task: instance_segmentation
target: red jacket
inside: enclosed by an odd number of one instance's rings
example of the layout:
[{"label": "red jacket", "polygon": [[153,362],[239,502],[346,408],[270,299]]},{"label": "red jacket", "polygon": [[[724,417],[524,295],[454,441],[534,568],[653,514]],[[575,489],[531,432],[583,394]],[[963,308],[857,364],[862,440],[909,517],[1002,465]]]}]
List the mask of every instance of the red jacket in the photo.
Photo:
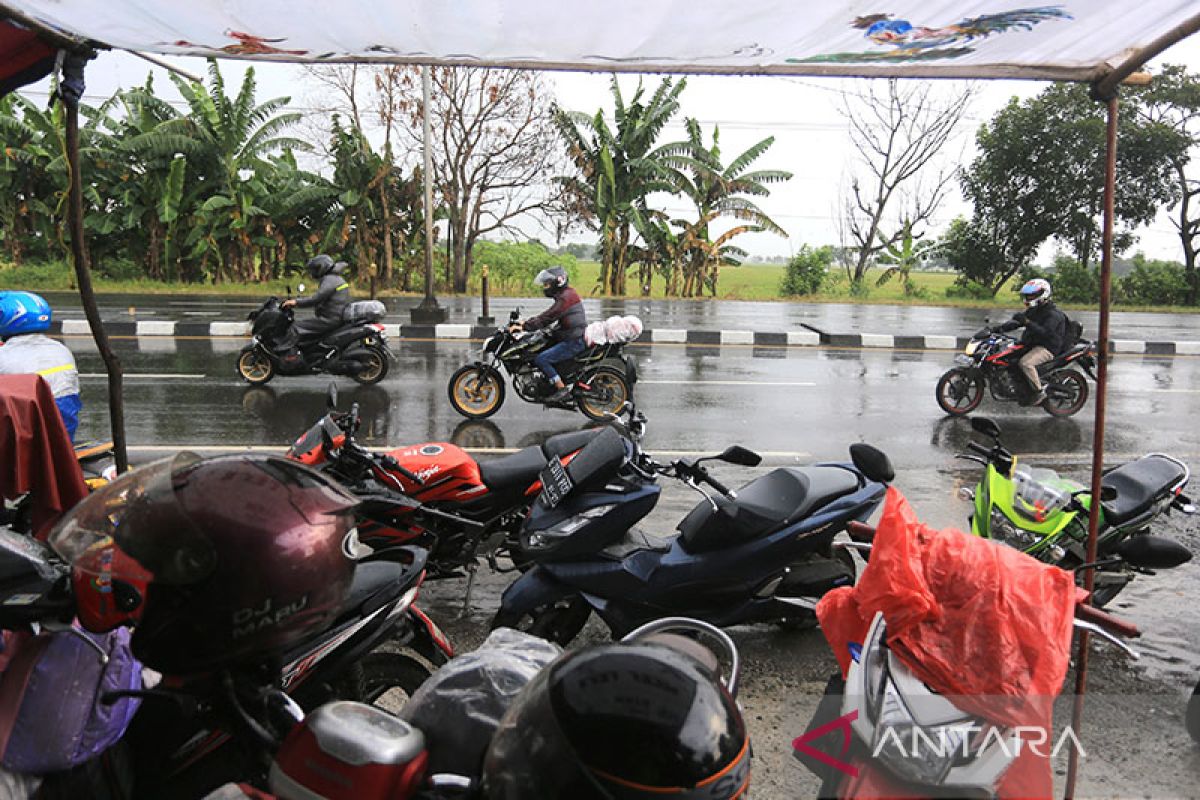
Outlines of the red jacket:
[{"label": "red jacket", "polygon": [[562,289],[555,295],[553,304],[548,310],[525,321],[523,325],[524,329],[531,331],[545,327],[558,320],[559,326],[553,337],[555,341],[566,341],[583,337],[587,325],[586,314],[580,297],[574,288],[568,286]]}]

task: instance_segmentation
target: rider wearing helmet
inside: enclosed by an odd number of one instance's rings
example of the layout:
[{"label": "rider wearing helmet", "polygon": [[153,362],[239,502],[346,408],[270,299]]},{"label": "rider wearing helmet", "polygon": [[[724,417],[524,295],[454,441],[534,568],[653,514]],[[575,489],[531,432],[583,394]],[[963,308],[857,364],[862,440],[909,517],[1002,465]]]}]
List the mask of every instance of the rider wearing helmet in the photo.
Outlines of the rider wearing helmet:
[{"label": "rider wearing helmet", "polygon": [[351,301],[349,284],[342,275],[348,265],[344,262],[335,262],[329,255],[321,254],[309,259],[305,268],[310,277],[318,283],[317,291],[310,296],[284,300],[282,307],[314,308],[314,318],[295,323],[292,328],[292,340],[315,338],[342,325],[344,311]]},{"label": "rider wearing helmet", "polygon": [[554,364],[569,360],[586,350],[584,332],[587,326],[586,314],[580,297],[574,288],[570,287],[567,272],[563,267],[557,265],[540,271],[533,282],[542,289],[544,295],[554,300],[552,306],[541,314],[525,320],[521,328],[527,331],[539,330],[555,322],[559,323],[558,327],[552,334],[553,345],[544,350],[535,357],[533,362],[554,385],[556,392],[547,398],[547,402],[562,402],[571,396]]},{"label": "rider wearing helmet", "polygon": [[1051,284],[1044,279],[1035,278],[1026,282],[1019,291],[1025,310],[1014,315],[1012,320],[1001,325],[996,330],[1007,331],[1025,327],[1020,342],[1028,348],[1019,361],[1019,367],[1033,391],[1029,405],[1040,405],[1046,398],[1045,389],[1042,385],[1037,370],[1038,366],[1049,361],[1066,350],[1070,344],[1068,332],[1069,322],[1066,316],[1051,300]]},{"label": "rider wearing helmet", "polygon": [[35,373],[41,376],[49,383],[69,436],[74,439],[81,407],[79,378],[73,354],[65,345],[44,335],[52,322],[52,312],[47,302],[40,295],[23,291],[1,291],[0,296],[0,338],[4,343],[0,348],[0,374],[22,374]]},{"label": "rider wearing helmet", "polygon": [[136,622],[131,644],[135,656],[154,669],[170,675],[186,675],[270,660],[328,626],[341,609],[355,569],[345,541],[354,524],[354,498],[322,474],[282,457],[241,454],[203,460],[191,453],[181,453],[126,474],[82,500],[56,526],[48,542],[72,566],[77,615],[85,628],[97,632]]},{"label": "rider wearing helmet", "polygon": [[502,720],[485,757],[483,783],[489,800],[512,800],[529,797],[568,797],[578,800],[625,798],[738,798],[746,793],[750,775],[749,737],[735,701],[718,680],[710,665],[673,647],[648,641],[606,645],[568,653],[540,672],[522,692]]}]

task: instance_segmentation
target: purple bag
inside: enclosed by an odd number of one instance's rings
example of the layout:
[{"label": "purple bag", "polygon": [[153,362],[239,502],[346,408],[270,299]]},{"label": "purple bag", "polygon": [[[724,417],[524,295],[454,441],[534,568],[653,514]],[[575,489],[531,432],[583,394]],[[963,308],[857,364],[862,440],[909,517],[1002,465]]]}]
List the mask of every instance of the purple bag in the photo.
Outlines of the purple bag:
[{"label": "purple bag", "polygon": [[[141,688],[141,665],[130,653],[128,629],[123,628],[104,634],[55,632],[36,635],[6,633],[4,644],[6,667],[0,678],[0,765],[14,771],[40,774],[69,769],[99,755],[122,736],[139,705],[139,699],[125,697],[108,704],[100,699],[109,692]],[[95,646],[81,639],[85,635]]]}]

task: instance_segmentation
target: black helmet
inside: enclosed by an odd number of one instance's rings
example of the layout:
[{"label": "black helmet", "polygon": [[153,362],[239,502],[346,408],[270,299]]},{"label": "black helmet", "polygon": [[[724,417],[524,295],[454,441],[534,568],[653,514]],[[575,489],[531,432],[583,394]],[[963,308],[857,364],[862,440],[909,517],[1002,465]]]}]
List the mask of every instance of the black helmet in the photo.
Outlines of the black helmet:
[{"label": "black helmet", "polygon": [[552,297],[569,284],[569,277],[564,267],[556,265],[540,271],[534,280],[535,284],[541,287],[545,296]]},{"label": "black helmet", "polygon": [[484,764],[483,787],[491,800],[537,797],[569,797],[574,800],[687,797],[737,798],[749,787],[750,751],[748,735],[734,699],[720,683],[711,666],[664,644],[649,641],[606,645],[568,653],[538,674],[507,712],[491,742]]},{"label": "black helmet", "polygon": [[323,277],[334,269],[335,263],[331,257],[325,254],[320,254],[307,261],[305,268],[312,279],[318,280]]},{"label": "black helmet", "polygon": [[320,473],[281,457],[245,454],[203,459],[186,452],[125,474],[80,502],[58,523],[49,542],[71,565],[80,618],[89,629],[100,630],[133,620],[133,653],[153,669],[181,676],[276,656],[329,625],[341,610],[355,570],[347,539],[353,528],[355,498]]}]

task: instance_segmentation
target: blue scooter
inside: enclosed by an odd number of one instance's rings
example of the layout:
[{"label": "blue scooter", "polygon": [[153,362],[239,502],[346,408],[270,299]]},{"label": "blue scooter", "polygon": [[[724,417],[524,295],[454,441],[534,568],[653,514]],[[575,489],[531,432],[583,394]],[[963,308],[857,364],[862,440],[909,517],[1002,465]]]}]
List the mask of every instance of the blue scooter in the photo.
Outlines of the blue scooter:
[{"label": "blue scooter", "polygon": [[[585,446],[570,464],[550,463],[542,473],[543,488],[521,532],[521,552],[515,556],[529,569],[505,591],[492,627],[515,627],[565,645],[574,639],[594,610],[617,637],[652,619],[686,615],[719,626],[768,621],[812,624],[815,600],[834,587],[852,584],[857,573],[850,553],[833,546],[833,538],[851,522],[863,522],[879,506],[894,472],[885,454],[865,443],[850,446],[851,462],[777,468],[733,492],[710,474],[703,462],[715,460],[752,467],[761,462],[761,456],[736,444],[720,454],[693,460],[679,459],[666,465],[655,462],[639,448],[646,417],[633,412],[623,437],[611,428]],[[652,510],[659,498],[658,476],[675,477],[705,497],[678,525],[676,534],[657,539],[632,526]]]}]

